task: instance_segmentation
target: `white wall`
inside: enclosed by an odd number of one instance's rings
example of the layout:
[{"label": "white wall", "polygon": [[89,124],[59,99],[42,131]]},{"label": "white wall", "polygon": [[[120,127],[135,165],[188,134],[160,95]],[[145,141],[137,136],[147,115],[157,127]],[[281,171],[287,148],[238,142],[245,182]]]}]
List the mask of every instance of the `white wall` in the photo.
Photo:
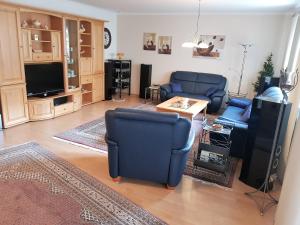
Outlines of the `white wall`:
[{"label": "white wall", "polygon": [[110,58],[111,53],[116,53],[117,45],[117,13],[87,5],[67,0],[2,0],[2,2],[12,3],[21,5],[34,7],[42,9],[65,13],[82,16],[109,21],[109,22],[105,23],[105,27],[109,28],[112,34],[112,43],[110,47],[105,52],[105,58]]},{"label": "white wall", "polygon": [[[244,92],[252,93],[253,89],[251,83],[255,81],[258,74],[267,56],[272,52],[274,55],[274,62],[277,76],[281,66],[284,54],[285,38],[283,29],[288,21],[286,16],[280,15],[200,15],[200,34],[213,34],[226,35],[226,39],[224,53],[222,59],[193,58],[191,49],[182,48],[180,44],[191,39],[195,31],[196,15],[118,15],[118,52],[125,52],[125,57],[133,60],[132,89],[133,93],[139,93],[139,71],[141,63],[152,64],[152,83],[157,83],[161,84],[167,82],[172,71],[179,70],[184,70],[215,73],[224,75],[228,78],[229,84],[229,89],[236,91],[241,68],[242,56],[243,49],[238,43],[251,43],[254,45],[249,50],[244,74],[243,87]],[[161,55],[156,52],[148,51],[143,50],[143,32],[154,32],[158,35],[171,35],[173,38],[172,55]]]},{"label": "white wall", "polygon": [[278,206],[275,218],[275,225],[300,225],[300,194],[299,190],[300,184],[300,173],[299,175],[300,167],[299,159],[300,157],[300,152],[299,148],[300,144],[300,120],[297,124],[294,135],[292,145],[285,176],[282,188]]}]

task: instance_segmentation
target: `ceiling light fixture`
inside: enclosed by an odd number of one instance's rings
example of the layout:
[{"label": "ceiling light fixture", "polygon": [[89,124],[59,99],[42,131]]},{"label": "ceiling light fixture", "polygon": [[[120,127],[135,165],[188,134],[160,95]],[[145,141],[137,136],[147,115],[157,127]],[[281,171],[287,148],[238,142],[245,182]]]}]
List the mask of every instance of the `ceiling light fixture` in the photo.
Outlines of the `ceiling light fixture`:
[{"label": "ceiling light fixture", "polygon": [[194,35],[193,40],[190,42],[184,42],[182,45],[182,47],[189,48],[208,48],[209,46],[204,41],[200,39],[199,28],[199,23],[201,8],[200,9],[201,4],[201,0],[197,0],[199,1],[198,8],[198,14],[197,18],[196,31]]}]

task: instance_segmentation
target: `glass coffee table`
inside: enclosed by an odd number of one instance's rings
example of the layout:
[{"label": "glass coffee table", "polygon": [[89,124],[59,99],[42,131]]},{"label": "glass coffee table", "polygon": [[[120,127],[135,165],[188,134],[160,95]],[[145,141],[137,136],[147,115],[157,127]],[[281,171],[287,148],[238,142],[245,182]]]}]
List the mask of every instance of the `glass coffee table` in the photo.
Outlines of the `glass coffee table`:
[{"label": "glass coffee table", "polygon": [[180,114],[181,116],[189,118],[191,121],[198,114],[202,111],[203,111],[203,116],[205,119],[206,114],[207,106],[209,102],[205,100],[201,100],[197,99],[187,98],[176,96],[156,106],[156,111],[163,112],[176,112]]}]

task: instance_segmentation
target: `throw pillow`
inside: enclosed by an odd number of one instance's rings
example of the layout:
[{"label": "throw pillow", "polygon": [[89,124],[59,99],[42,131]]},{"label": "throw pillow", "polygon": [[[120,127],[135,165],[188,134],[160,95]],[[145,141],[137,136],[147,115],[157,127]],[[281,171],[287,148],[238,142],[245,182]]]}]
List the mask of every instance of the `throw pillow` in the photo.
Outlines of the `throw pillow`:
[{"label": "throw pillow", "polygon": [[241,121],[246,122],[250,119],[251,112],[252,106],[252,104],[248,105],[247,107],[242,114],[241,119]]},{"label": "throw pillow", "polygon": [[212,96],[212,95],[218,91],[218,89],[214,87],[210,87],[206,92],[205,96],[206,95],[208,97]]},{"label": "throw pillow", "polygon": [[170,85],[173,93],[174,92],[183,92],[182,88],[180,83],[175,83],[171,82]]},{"label": "throw pillow", "polygon": [[237,107],[242,108],[244,109],[248,107],[252,102],[250,99],[244,98],[232,98],[228,103],[228,105]]}]

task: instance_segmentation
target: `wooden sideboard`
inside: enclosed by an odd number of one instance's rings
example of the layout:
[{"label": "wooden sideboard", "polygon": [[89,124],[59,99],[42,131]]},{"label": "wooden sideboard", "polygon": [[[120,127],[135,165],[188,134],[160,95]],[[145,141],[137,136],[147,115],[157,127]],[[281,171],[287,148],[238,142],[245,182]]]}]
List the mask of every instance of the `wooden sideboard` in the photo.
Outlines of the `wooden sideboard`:
[{"label": "wooden sideboard", "polygon": [[[104,21],[87,18],[71,15],[34,9],[26,7],[1,3],[0,8],[0,87],[1,110],[3,121],[3,126],[6,128],[30,121],[49,119],[79,110],[82,106],[104,100],[104,58],[103,37]],[[43,98],[27,97],[26,88],[26,82],[24,68],[25,64],[32,64],[49,63],[52,62],[61,62],[64,66],[64,92],[55,96]],[[55,104],[56,101],[61,98],[65,99],[62,104]],[[38,27],[33,22],[37,20],[42,24]]]}]

